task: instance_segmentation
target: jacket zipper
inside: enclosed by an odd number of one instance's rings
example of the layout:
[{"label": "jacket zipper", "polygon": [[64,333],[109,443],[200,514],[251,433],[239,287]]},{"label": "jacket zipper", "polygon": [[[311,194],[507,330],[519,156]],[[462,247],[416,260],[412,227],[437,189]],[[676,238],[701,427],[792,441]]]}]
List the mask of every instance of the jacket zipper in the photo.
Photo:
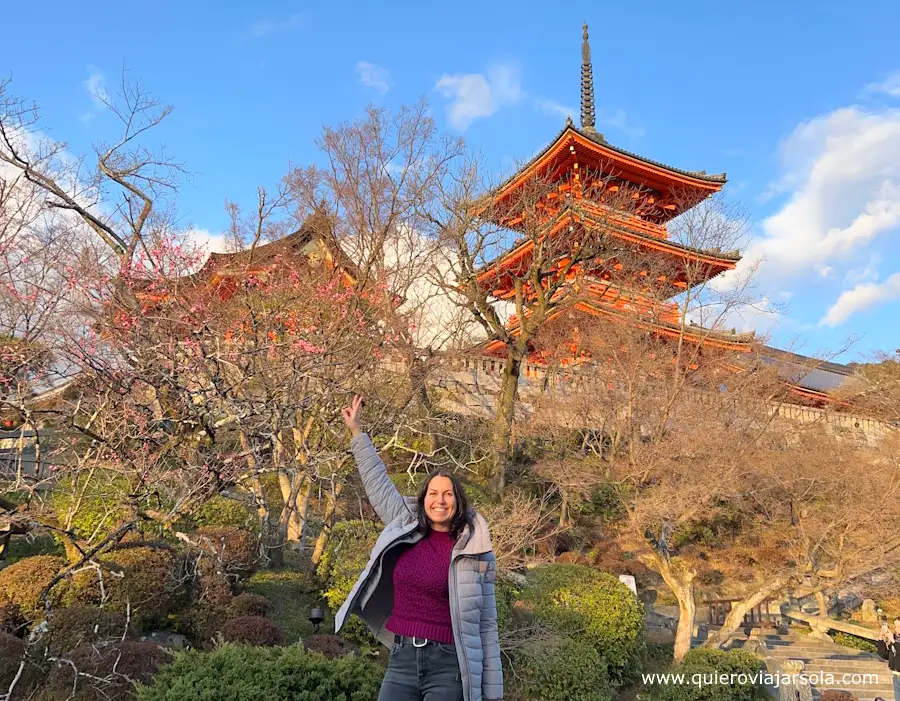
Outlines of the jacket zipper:
[{"label": "jacket zipper", "polygon": [[457,652],[458,661],[460,658],[460,654],[465,667],[466,696],[471,699],[471,689],[472,683],[468,659],[464,642],[462,640],[462,635],[459,625],[458,599],[457,582],[455,563],[462,555],[459,554],[451,560],[450,572],[451,576],[451,620],[452,620],[458,653]]}]

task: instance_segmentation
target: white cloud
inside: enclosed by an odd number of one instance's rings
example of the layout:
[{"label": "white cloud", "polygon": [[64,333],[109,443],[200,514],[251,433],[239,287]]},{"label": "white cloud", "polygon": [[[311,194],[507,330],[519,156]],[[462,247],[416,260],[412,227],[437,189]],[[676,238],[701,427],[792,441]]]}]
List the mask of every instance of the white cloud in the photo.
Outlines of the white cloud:
[{"label": "white cloud", "polygon": [[250,31],[253,38],[259,38],[273,34],[286,32],[301,27],[305,24],[306,18],[303,13],[298,13],[279,20],[273,20],[267,19],[258,21],[253,24]]},{"label": "white cloud", "polygon": [[105,76],[100,70],[93,66],[88,66],[89,76],[82,84],[92,100],[92,109],[84,112],[79,117],[80,121],[87,125],[99,114],[106,108],[106,104],[110,99],[105,86]]},{"label": "white cloud", "polygon": [[830,269],[834,273],[844,275],[853,264],[853,257],[863,254],[875,240],[900,230],[900,110],[869,112],[857,107],[840,109],[802,124],[782,143],[780,150],[783,172],[772,191],[789,194],[780,210],[763,221],[761,236],[752,241],[741,265],[748,266],[762,260],[760,278],[773,285],[796,279],[797,275]]},{"label": "white cloud", "polygon": [[384,68],[375,64],[364,61],[359,61],[356,65],[356,69],[359,79],[363,86],[375,89],[379,93],[384,94],[388,92],[393,84],[390,73]]},{"label": "white cloud", "polygon": [[514,104],[521,100],[525,95],[521,88],[519,69],[511,64],[495,64],[487,69],[486,73],[444,75],[438,81],[435,87],[443,96],[451,101],[448,107],[448,115],[451,126],[461,131],[467,129],[475,119],[491,116],[504,106]]},{"label": "white cloud", "polygon": [[102,72],[93,66],[89,67],[90,74],[89,78],[84,82],[85,87],[92,99],[96,108],[101,109],[105,108],[105,102],[108,102],[109,98],[105,86],[105,78]]},{"label": "white cloud", "polygon": [[580,112],[573,107],[562,104],[553,100],[539,97],[533,99],[533,106],[539,111],[560,117],[564,119],[571,117],[575,120]]},{"label": "white cloud", "polygon": [[852,289],[844,291],[830,308],[820,322],[821,325],[834,327],[844,322],[852,315],[858,312],[863,311],[884,302],[900,299],[900,273],[895,273],[880,284],[872,282],[864,283],[858,285]]},{"label": "white cloud", "polygon": [[619,109],[612,112],[606,112],[602,110],[598,110],[595,115],[596,125],[601,128],[607,126],[617,129],[635,138],[644,136],[645,130],[632,124],[623,110]]},{"label": "white cloud", "polygon": [[834,268],[830,266],[826,265],[819,268],[818,272],[820,276],[827,279],[833,277],[835,272]]},{"label": "white cloud", "polygon": [[900,69],[890,74],[882,81],[877,83],[873,83],[866,86],[866,91],[869,92],[884,94],[896,98],[900,98]]}]

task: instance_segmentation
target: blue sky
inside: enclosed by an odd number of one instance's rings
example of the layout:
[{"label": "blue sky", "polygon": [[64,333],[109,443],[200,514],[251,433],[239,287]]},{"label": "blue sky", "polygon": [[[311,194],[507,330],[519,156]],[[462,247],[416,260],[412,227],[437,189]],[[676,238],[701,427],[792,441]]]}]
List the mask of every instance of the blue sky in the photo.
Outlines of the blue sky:
[{"label": "blue sky", "polygon": [[90,90],[114,90],[122,65],[175,110],[159,134],[171,152],[195,174],[180,195],[183,222],[214,234],[225,225],[224,199],[250,203],[258,185],[273,185],[291,163],[306,164],[316,159],[314,140],[322,126],[358,116],[369,103],[394,107],[426,96],[441,127],[464,135],[498,171],[542,148],[561,129],[568,109],[578,118],[581,24],[590,23],[599,129],[614,144],[678,167],[729,173],[728,193],[750,210],[754,239],[747,244],[748,260],[763,258],[757,276],[759,293],[777,313],[748,316],[740,322],[772,334],[772,342],[811,354],[837,352],[852,335],[859,339],[840,359],[852,361],[874,350],[900,347],[900,57],[895,48],[900,9],[898,2],[682,2],[591,3],[552,9],[546,2],[256,2],[158,2],[152,7],[119,2],[15,3],[3,11],[7,30],[0,46],[0,71],[13,75],[13,92],[33,98],[42,108],[45,132],[79,154],[104,133],[105,115],[99,112]]}]

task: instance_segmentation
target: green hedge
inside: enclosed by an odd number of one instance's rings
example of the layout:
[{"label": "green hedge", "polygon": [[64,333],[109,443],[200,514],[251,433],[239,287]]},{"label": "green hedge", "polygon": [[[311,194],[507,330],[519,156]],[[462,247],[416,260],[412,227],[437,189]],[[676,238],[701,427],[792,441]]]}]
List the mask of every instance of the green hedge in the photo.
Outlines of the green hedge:
[{"label": "green hedge", "polygon": [[[673,674],[684,674],[685,684],[661,684],[648,688],[652,701],[760,701],[766,697],[766,693],[761,684],[753,684],[750,680],[753,675],[760,673],[760,661],[751,653],[741,650],[731,650],[727,651],[705,648],[697,648],[688,652],[682,663],[670,669]],[[705,677],[712,682],[712,675],[717,673],[721,677],[728,674],[734,680],[733,684],[712,684],[701,686],[690,681],[695,677],[701,680]],[[746,675],[747,681],[741,684],[739,675]]]},{"label": "green hedge", "polygon": [[163,668],[148,686],[138,687],[138,701],[221,701],[225,699],[232,701],[376,701],[384,671],[378,664],[354,655],[329,660],[322,654],[309,652],[298,645],[282,648],[260,648],[225,645],[209,653],[192,651],[178,654],[173,664]]},{"label": "green hedge", "polygon": [[[589,643],[571,638],[564,637],[551,641],[537,640],[524,646],[516,655],[516,671],[520,682],[518,691],[527,699],[540,699],[544,701],[610,701],[614,696],[607,673],[607,665],[600,651]],[[513,679],[509,679],[508,684],[514,684]]]},{"label": "green hedge", "polygon": [[527,585],[522,592],[522,599],[530,604],[536,620],[555,632],[592,645],[601,653],[607,664],[610,682],[617,687],[636,681],[645,648],[643,621],[643,607],[630,590],[616,578],[587,566],[563,564],[555,564],[537,568],[529,573]]}]

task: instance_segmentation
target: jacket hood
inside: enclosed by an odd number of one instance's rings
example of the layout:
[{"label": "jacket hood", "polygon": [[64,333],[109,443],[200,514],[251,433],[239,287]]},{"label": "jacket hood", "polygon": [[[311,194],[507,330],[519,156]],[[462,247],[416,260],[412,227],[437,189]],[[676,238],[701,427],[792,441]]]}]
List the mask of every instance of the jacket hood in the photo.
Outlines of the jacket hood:
[{"label": "jacket hood", "polygon": [[492,551],[492,546],[488,524],[480,513],[472,511],[473,516],[471,524],[467,526],[462,535],[463,545],[459,548],[458,553],[466,555],[479,555]]}]

